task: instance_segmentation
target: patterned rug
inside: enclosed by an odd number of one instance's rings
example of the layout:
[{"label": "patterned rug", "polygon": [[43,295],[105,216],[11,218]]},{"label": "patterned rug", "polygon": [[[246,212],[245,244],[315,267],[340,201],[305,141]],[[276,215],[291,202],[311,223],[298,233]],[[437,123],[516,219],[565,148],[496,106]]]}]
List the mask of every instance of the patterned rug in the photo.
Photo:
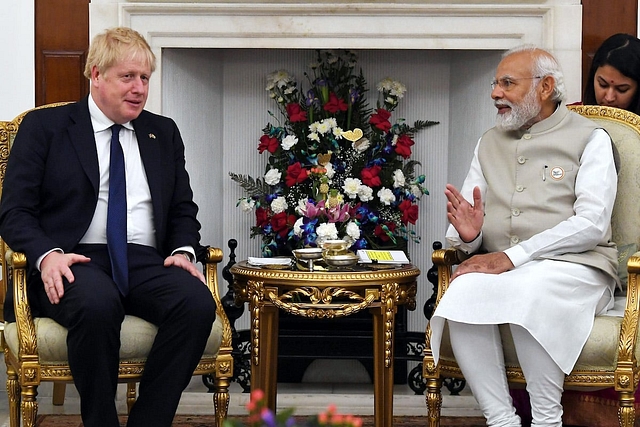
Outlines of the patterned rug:
[{"label": "patterned rug", "polygon": [[[36,421],[36,427],[82,427],[82,423],[79,415],[39,415]],[[213,424],[213,416],[207,415],[177,415],[171,427],[211,427]],[[478,417],[445,417],[441,419],[440,427],[485,427],[486,425],[484,418]],[[402,417],[394,417],[393,427],[423,427],[427,425],[427,421],[426,416],[404,416]],[[363,416],[363,427],[373,427],[373,416]],[[126,417],[121,417],[120,421],[122,426],[126,426]]]}]

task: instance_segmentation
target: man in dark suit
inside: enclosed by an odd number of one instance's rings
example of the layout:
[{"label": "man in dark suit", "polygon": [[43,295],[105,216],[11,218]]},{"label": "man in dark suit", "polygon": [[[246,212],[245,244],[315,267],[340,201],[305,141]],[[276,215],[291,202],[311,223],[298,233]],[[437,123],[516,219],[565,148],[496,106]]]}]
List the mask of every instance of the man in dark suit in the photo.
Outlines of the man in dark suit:
[{"label": "man in dark suit", "polygon": [[[201,273],[194,263],[200,237],[196,206],[185,167],[184,146],[176,125],[172,120],[143,110],[148,95],[149,79],[155,68],[155,56],[142,36],[129,28],[114,28],[95,37],[89,50],[85,74],[90,80],[91,94],[77,103],[33,111],[25,116],[13,145],[7,167],[0,209],[0,233],[11,249],[26,252],[30,270],[28,282],[30,296],[39,315],[50,317],[68,329],[69,364],[81,399],[81,411],[85,427],[119,425],[115,403],[121,327],[125,314],[131,314],[150,321],[159,327],[139,388],[139,397],[129,417],[127,426],[170,426],[181,396],[202,354],[215,317],[215,304]],[[9,299],[6,309],[10,321],[12,303]],[[119,180],[121,200],[114,192]],[[114,234],[121,236],[120,251]],[[119,157],[121,169],[113,169]]]}]

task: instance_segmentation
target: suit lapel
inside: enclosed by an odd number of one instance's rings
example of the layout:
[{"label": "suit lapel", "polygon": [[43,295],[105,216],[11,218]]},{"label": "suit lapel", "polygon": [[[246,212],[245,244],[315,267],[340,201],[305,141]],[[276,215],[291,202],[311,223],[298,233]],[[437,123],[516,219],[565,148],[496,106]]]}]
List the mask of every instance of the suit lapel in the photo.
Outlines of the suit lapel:
[{"label": "suit lapel", "polygon": [[163,146],[161,138],[163,137],[153,125],[145,116],[144,110],[141,115],[132,122],[135,131],[141,157],[145,170],[153,204],[156,227],[161,223],[162,205],[163,196],[162,189],[162,152]]},{"label": "suit lapel", "polygon": [[88,98],[86,98],[73,105],[69,115],[72,123],[68,128],[69,138],[77,154],[82,167],[91,183],[97,198],[99,186],[99,169],[95,139],[94,133],[88,108]]}]

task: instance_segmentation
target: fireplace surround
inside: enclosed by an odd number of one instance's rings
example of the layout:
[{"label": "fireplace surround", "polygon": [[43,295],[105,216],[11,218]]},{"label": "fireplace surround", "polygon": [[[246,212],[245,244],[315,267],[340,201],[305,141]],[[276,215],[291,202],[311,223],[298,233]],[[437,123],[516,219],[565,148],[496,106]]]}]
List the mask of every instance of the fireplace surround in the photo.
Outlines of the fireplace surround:
[{"label": "fireplace surround", "polygon": [[[398,115],[411,122],[418,119],[438,120],[440,124],[419,135],[414,152],[432,194],[420,201],[420,218],[415,231],[422,236],[422,244],[409,243],[409,252],[413,262],[425,273],[430,266],[431,241],[443,239],[446,226],[444,186],[448,181],[460,186],[478,137],[493,123],[495,112],[489,97],[489,84],[502,51],[523,43],[532,43],[553,51],[565,71],[569,101],[580,101],[581,63],[581,0],[419,1],[297,1],[143,1],[92,0],[90,7],[90,35],[120,24],[134,28],[146,37],[159,61],[153,76],[147,108],[175,119],[185,140],[187,163],[201,215],[203,243],[223,247],[229,238],[238,239],[238,260],[259,254],[259,241],[249,239],[249,229],[255,219],[240,212],[235,203],[243,191],[228,178],[228,171],[259,176],[263,172],[266,158],[255,151],[261,130],[270,119],[266,111],[275,110],[264,90],[264,75],[280,67],[293,71],[300,80],[313,49],[355,49],[358,53],[371,90],[379,79],[390,75],[406,84],[409,90]],[[409,314],[409,330],[424,330],[425,320],[420,310]],[[417,300],[419,309],[432,292],[426,279],[421,279]]]}]

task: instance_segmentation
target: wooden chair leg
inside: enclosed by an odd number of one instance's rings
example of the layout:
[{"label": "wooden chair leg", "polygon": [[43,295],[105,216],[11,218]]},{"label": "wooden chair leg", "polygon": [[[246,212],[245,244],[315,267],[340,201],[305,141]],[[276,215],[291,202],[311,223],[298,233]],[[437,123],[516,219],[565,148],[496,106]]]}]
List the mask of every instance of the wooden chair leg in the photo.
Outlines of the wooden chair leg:
[{"label": "wooden chair leg", "polygon": [[619,392],[619,400],[618,419],[620,427],[634,427],[635,423],[635,400],[634,393],[629,391],[623,391]]},{"label": "wooden chair leg", "polygon": [[136,383],[134,382],[128,382],[127,385],[126,401],[127,405],[127,414],[130,414],[130,412],[136,400]]},{"label": "wooden chair leg", "polygon": [[23,427],[35,427],[38,409],[38,404],[36,399],[37,393],[37,386],[33,385],[28,385],[26,386],[22,386],[21,395],[21,404],[22,422]]},{"label": "wooden chair leg", "polygon": [[9,407],[9,411],[10,427],[20,427],[20,387],[15,369],[11,365],[7,364],[7,381],[6,383]]},{"label": "wooden chair leg", "polygon": [[225,376],[226,377],[215,377],[214,383],[215,389],[213,396],[213,401],[215,413],[215,423],[214,427],[222,427],[224,420],[227,418],[229,402],[229,392],[230,378]]},{"label": "wooden chair leg", "polygon": [[53,392],[52,401],[53,405],[60,406],[64,404],[66,389],[66,383],[56,382],[53,385]]},{"label": "wooden chair leg", "polygon": [[428,427],[439,427],[440,425],[441,410],[442,404],[442,396],[441,392],[442,382],[441,378],[427,378],[426,400],[428,416]]}]

